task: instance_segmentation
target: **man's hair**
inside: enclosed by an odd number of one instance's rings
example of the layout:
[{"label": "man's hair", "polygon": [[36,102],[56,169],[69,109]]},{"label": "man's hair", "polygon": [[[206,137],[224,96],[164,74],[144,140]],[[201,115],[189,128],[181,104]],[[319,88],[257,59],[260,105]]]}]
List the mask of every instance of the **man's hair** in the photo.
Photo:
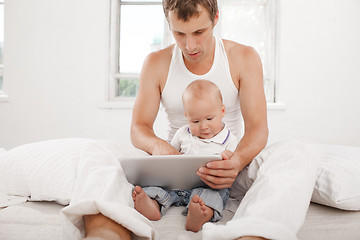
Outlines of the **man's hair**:
[{"label": "man's hair", "polygon": [[203,6],[209,13],[211,21],[214,23],[215,17],[218,11],[218,9],[217,0],[163,0],[162,3],[165,16],[168,20],[169,11],[174,11],[174,12],[180,20],[187,21],[192,17],[195,16],[199,16],[199,12],[197,8],[199,4],[200,5]]}]

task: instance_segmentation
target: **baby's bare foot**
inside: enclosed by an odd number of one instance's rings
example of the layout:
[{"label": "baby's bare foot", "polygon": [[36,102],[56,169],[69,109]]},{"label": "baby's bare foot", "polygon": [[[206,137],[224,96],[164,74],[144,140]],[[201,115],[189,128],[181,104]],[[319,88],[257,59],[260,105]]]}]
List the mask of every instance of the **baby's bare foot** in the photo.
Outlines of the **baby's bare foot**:
[{"label": "baby's bare foot", "polygon": [[201,229],[203,224],[207,222],[212,218],[213,214],[213,209],[205,205],[204,201],[197,195],[195,195],[191,200],[190,204],[189,205],[189,209],[188,214],[186,220],[186,230],[190,231],[197,232]]},{"label": "baby's bare foot", "polygon": [[134,189],[132,196],[134,203],[134,205],[135,209],[143,215],[150,220],[157,221],[155,220],[160,220],[161,216],[159,208],[159,204],[148,196],[146,194],[140,186],[136,186]]}]

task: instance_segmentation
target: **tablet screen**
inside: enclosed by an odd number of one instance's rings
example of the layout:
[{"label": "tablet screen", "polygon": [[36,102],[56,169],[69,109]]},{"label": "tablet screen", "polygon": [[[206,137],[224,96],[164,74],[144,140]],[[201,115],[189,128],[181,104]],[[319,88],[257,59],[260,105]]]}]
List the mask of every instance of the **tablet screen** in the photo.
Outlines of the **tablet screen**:
[{"label": "tablet screen", "polygon": [[207,162],[223,159],[220,155],[164,155],[152,156],[144,156],[124,158],[118,159],[129,182],[135,185],[140,185],[141,187],[154,186],[158,186],[170,189],[180,189],[185,190],[205,185],[196,173],[201,166],[205,166]]}]

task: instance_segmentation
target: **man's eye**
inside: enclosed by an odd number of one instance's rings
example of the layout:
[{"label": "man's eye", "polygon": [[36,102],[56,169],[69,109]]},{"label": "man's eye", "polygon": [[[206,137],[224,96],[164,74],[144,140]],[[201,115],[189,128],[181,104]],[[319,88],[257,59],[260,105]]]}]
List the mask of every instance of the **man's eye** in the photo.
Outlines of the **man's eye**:
[{"label": "man's eye", "polygon": [[195,34],[198,35],[202,34],[204,32],[202,31],[196,31]]}]

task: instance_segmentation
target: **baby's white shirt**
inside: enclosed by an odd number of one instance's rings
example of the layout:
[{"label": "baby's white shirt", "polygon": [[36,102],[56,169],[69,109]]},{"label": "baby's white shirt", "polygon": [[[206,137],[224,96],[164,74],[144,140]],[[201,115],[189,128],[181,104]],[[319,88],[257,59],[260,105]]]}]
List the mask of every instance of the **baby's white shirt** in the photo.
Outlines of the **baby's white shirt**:
[{"label": "baby's white shirt", "polygon": [[225,124],[223,129],[216,135],[210,139],[202,139],[198,137],[191,134],[190,130],[189,125],[185,125],[178,130],[171,141],[171,145],[175,147],[180,153],[190,155],[198,155],[219,154],[225,150],[234,151],[238,143],[238,139],[227,129]]}]

